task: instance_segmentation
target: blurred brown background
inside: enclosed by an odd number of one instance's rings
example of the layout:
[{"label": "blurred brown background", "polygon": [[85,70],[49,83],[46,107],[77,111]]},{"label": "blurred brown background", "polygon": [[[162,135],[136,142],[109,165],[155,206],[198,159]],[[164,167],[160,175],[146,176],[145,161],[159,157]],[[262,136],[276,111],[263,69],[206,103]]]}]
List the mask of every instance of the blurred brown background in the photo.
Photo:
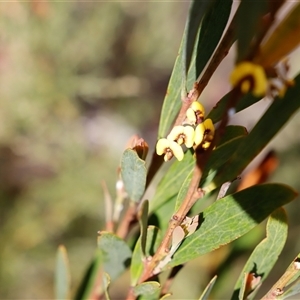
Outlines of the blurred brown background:
[{"label": "blurred brown background", "polygon": [[[0,4],[0,202],[0,299],[53,299],[53,276],[57,246],[62,243],[66,246],[70,257],[73,287],[75,288],[93,254],[96,244],[97,231],[103,227],[103,194],[100,183],[104,178],[113,196],[117,165],[127,140],[136,132],[154,146],[160,111],[166,88],[177,53],[188,9],[189,2],[95,2],[75,1],[69,2],[29,1],[25,3],[9,2]],[[281,164],[272,179],[285,182],[299,190],[299,118],[295,118],[272,144],[271,148],[276,150]],[[216,268],[215,263],[229,254],[233,245],[197,261],[181,274],[174,284],[175,297],[197,297]],[[233,59],[231,54],[222,65],[210,84],[203,98],[205,105],[210,108],[228,89],[228,76]],[[297,219],[300,204],[296,203],[289,213],[293,228],[283,261],[279,268],[284,269],[300,248]],[[246,126],[251,127],[268,103],[266,102],[252,108],[246,115],[232,121],[236,124],[243,118]],[[239,257],[238,265],[224,273],[233,272],[230,277],[235,280],[247,256]],[[250,235],[235,246],[245,250],[252,241]],[[294,56],[292,73],[299,69],[299,56]],[[254,241],[263,236],[262,228],[251,235]],[[227,281],[223,288],[230,291],[232,287]]]}]

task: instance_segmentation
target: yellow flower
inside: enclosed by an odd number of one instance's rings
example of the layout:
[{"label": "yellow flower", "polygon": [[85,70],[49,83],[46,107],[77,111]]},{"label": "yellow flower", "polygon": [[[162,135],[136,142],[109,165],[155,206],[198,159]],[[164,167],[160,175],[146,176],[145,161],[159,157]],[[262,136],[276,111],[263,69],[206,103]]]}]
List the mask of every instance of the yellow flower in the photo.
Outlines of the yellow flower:
[{"label": "yellow flower", "polygon": [[156,151],[158,155],[162,155],[165,154],[164,156],[164,160],[167,161],[168,161],[174,156],[180,161],[183,159],[184,155],[183,151],[180,145],[174,141],[164,138],[160,139],[159,139],[156,146]]},{"label": "yellow flower", "polygon": [[213,123],[211,119],[207,119],[202,123],[198,124],[195,130],[195,135],[194,142],[196,146],[200,145],[200,143],[203,149],[208,149],[214,137],[215,131],[215,129]]},{"label": "yellow flower", "polygon": [[193,146],[194,142],[194,138],[195,132],[193,127],[188,125],[186,126],[175,126],[167,137],[168,140],[175,141],[180,145],[185,144],[187,148],[191,148]]},{"label": "yellow flower", "polygon": [[188,109],[186,113],[186,116],[189,121],[194,125],[195,124],[201,123],[203,119],[205,114],[205,110],[202,104],[196,101],[194,101]]},{"label": "yellow flower", "polygon": [[265,95],[267,91],[268,81],[264,70],[262,66],[249,62],[244,61],[240,63],[235,67],[230,76],[230,81],[233,86],[240,86],[242,93],[246,93],[251,90],[254,96],[260,97]]}]

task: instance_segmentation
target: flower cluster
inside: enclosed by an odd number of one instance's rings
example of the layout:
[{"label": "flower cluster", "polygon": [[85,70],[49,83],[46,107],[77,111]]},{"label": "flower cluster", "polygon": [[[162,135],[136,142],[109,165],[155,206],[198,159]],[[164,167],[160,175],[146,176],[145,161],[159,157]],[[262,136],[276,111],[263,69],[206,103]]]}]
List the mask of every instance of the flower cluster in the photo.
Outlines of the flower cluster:
[{"label": "flower cluster", "polygon": [[195,100],[190,106],[186,113],[186,119],[182,125],[178,126],[174,126],[167,138],[163,138],[158,140],[156,147],[156,151],[158,155],[164,155],[164,160],[167,161],[171,159],[174,155],[180,162],[183,158],[185,156],[181,145],[185,145],[186,148],[190,148],[194,147],[194,149],[199,146],[206,150],[208,149],[213,139],[215,130],[212,120],[208,119],[204,120],[204,116],[205,112],[203,105]]}]

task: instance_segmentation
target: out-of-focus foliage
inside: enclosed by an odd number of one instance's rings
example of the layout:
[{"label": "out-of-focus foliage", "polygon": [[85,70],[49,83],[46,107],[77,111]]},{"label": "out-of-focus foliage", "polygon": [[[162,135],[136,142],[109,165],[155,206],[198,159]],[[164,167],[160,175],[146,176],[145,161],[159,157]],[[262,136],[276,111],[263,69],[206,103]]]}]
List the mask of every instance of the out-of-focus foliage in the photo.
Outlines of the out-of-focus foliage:
[{"label": "out-of-focus foliage", "polygon": [[170,72],[175,59],[183,28],[187,4],[175,2],[163,3],[97,2],[71,1],[66,2],[32,1],[26,3],[8,2],[0,3],[0,202],[1,206],[0,225],[0,298],[53,298],[53,268],[55,264],[55,250],[62,241],[67,247],[71,264],[72,288],[76,288],[96,245],[96,233],[103,223],[103,198],[100,183],[104,178],[112,191],[120,155],[130,135],[137,132],[136,126],[151,140],[153,126],[157,126],[159,111]]}]

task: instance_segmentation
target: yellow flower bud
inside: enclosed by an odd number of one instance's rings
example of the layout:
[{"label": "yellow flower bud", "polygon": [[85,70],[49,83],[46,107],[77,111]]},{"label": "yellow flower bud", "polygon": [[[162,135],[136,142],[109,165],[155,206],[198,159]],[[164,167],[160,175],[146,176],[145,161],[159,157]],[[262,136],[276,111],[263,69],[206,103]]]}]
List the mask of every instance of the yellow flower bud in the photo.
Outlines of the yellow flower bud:
[{"label": "yellow flower bud", "polygon": [[194,142],[196,146],[200,145],[202,143],[203,139],[204,138],[205,128],[203,123],[199,123],[195,129],[195,133]]}]

